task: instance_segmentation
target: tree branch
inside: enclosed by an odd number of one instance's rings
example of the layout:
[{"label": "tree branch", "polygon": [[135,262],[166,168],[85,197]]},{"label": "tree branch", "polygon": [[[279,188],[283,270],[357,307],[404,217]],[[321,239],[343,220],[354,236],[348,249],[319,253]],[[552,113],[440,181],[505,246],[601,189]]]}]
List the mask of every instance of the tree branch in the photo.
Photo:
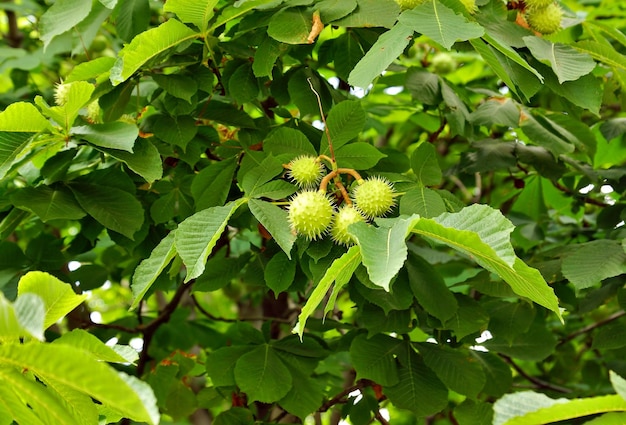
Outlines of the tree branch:
[{"label": "tree branch", "polygon": [[527,373],[509,357],[504,355],[500,355],[505,361],[507,363],[514,368],[517,373],[525,379],[534,384],[538,388],[543,389],[547,389],[558,392],[567,394],[573,392],[570,389],[557,385],[547,382],[543,380],[530,375]]},{"label": "tree branch", "polygon": [[595,329],[605,325],[626,315],[626,311],[621,310],[604,319],[597,322],[591,324],[571,333],[558,342],[557,346],[560,346],[583,334],[591,332]]}]

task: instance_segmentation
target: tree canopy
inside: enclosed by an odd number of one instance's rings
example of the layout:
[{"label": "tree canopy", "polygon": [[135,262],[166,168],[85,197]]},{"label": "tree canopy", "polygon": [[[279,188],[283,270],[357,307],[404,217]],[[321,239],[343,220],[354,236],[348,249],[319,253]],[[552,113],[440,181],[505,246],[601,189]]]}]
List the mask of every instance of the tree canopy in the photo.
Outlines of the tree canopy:
[{"label": "tree canopy", "polygon": [[0,226],[0,380],[0,423],[85,425],[111,423],[248,425],[254,423],[499,425],[564,423],[615,424],[626,422],[626,232],[626,140],[626,96],[626,8],[611,0],[166,0],[25,0],[0,3]]}]

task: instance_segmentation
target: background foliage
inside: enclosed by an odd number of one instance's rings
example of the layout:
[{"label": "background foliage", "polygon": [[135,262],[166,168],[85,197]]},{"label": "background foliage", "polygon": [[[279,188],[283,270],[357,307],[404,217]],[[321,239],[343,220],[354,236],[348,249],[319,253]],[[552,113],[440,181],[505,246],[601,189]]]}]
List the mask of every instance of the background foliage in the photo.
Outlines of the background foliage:
[{"label": "background foliage", "polygon": [[[0,371],[0,424],[201,423],[234,424],[291,422],[324,423],[516,424],[575,423],[626,423],[625,236],[626,149],[623,87],[626,83],[626,8],[614,1],[562,1],[562,30],[546,37],[523,26],[524,2],[480,0],[474,8],[459,0],[427,0],[405,11],[393,0],[125,0],[2,1],[0,65]],[[297,190],[283,166],[300,155],[322,155],[329,172],[339,167],[392,181],[397,193],[395,208],[386,218],[348,228],[357,245],[350,247],[295,236],[287,222],[287,205]],[[359,184],[349,172],[341,180],[348,189]],[[340,184],[328,190],[341,203]]]}]

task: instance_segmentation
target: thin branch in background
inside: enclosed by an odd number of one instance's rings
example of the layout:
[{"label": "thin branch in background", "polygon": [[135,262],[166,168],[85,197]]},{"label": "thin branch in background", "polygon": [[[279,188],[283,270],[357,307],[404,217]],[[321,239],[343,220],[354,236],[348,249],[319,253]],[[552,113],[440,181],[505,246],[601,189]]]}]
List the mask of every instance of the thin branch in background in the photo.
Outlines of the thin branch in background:
[{"label": "thin branch in background", "polygon": [[538,378],[532,376],[527,373],[508,356],[501,355],[502,358],[521,376],[533,384],[540,389],[546,389],[561,393],[567,394],[573,391],[567,388],[554,384],[548,382]]},{"label": "thin branch in background", "polygon": [[330,133],[329,129],[327,125],[323,110],[323,108],[320,96],[313,86],[310,76],[307,81],[311,89],[316,97],[320,113],[321,119],[324,125],[324,130],[327,137],[332,163],[335,164],[336,162],[334,150]]},{"label": "thin branch in background", "polygon": [[557,346],[560,346],[566,343],[579,336],[590,332],[597,328],[601,327],[626,315],[626,311],[621,310],[604,319],[597,322],[593,323],[578,330],[573,332],[560,340]]},{"label": "thin branch in background", "polygon": [[275,322],[291,324],[293,321],[290,319],[271,317],[260,316],[254,317],[247,317],[232,319],[220,317],[214,315],[201,306],[195,295],[191,295],[192,301],[199,312],[211,320],[228,323],[233,323],[243,321],[273,321]]},{"label": "thin branch in background", "polygon": [[381,410],[376,410],[374,414],[375,419],[379,422],[384,425],[389,425],[389,423],[382,415],[380,411]]}]

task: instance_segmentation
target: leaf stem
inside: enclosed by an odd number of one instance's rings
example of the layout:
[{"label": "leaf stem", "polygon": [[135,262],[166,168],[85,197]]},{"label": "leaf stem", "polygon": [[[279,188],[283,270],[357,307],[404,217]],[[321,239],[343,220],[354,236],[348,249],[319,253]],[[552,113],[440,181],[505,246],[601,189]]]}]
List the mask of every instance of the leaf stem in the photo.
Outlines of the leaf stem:
[{"label": "leaf stem", "polygon": [[312,78],[308,76],[307,81],[311,89],[316,97],[320,113],[321,119],[324,125],[324,129],[327,139],[329,147],[331,164],[333,164],[333,169],[336,161],[334,150],[330,133],[325,117],[320,96],[313,86],[311,79]]}]

